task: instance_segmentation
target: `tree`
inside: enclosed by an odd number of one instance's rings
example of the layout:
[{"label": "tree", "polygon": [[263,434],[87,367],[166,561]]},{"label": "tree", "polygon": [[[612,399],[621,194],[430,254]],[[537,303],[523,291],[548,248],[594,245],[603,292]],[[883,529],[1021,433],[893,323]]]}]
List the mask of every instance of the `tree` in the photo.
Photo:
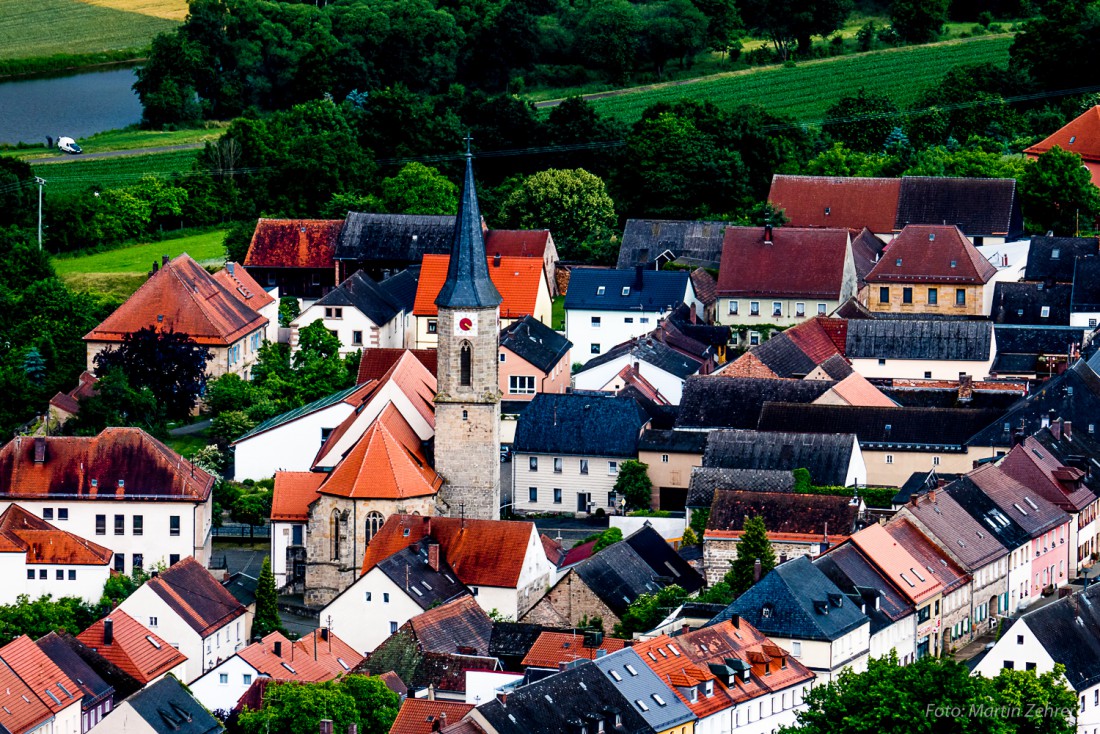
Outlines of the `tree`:
[{"label": "tree", "polygon": [[588,59],[607,74],[609,83],[620,86],[626,82],[635,62],[637,50],[640,39],[641,23],[636,6],[626,0],[605,0],[592,3],[577,23],[575,31],[576,56]]},{"label": "tree", "polygon": [[256,596],[256,610],[252,625],[253,636],[262,638],[275,631],[286,634],[286,630],[279,616],[277,592],[271,566],[270,557],[265,556],[262,565],[258,580]]},{"label": "tree", "polygon": [[833,140],[841,142],[849,149],[867,153],[879,153],[883,151],[886,140],[897,124],[898,110],[888,97],[868,93],[861,86],[855,95],[843,97],[827,109],[823,128]]},{"label": "tree", "polygon": [[230,509],[232,519],[236,522],[250,526],[250,536],[254,534],[254,528],[265,524],[271,513],[273,494],[272,489],[261,489],[250,492],[242,492]]},{"label": "tree", "polygon": [[738,44],[738,38],[743,29],[742,21],[734,0],[694,0],[694,4],[706,17],[708,21],[706,33],[706,41],[708,48],[720,53],[727,53]]},{"label": "tree", "polygon": [[256,424],[245,412],[238,410],[229,410],[218,414],[211,420],[210,435],[216,442],[220,450],[226,450],[234,440],[251,430]]},{"label": "tree", "polygon": [[256,711],[246,710],[240,715],[239,722],[241,734],[294,734],[317,731],[321,719],[332,720],[334,731],[346,731],[354,723],[362,734],[387,734],[396,717],[399,704],[398,696],[387,688],[379,678],[351,674],[336,680],[319,683],[272,683],[266,689],[262,708]]},{"label": "tree", "polygon": [[729,586],[735,596],[739,596],[753,586],[756,560],[761,561],[761,578],[776,566],[776,559],[762,517],[750,517],[744,524],[741,537],[737,545],[737,558],[731,562],[731,567],[723,579]]},{"label": "tree", "polygon": [[758,35],[768,38],[783,61],[788,59],[797,46],[798,52],[804,55],[809,52],[813,36],[825,37],[842,26],[851,10],[851,3],[846,0],[746,0],[738,5],[746,25]]},{"label": "tree", "polygon": [[99,605],[107,610],[115,608],[124,601],[149,579],[147,574],[142,568],[135,568],[131,575],[112,573],[105,583],[102,596]]},{"label": "tree", "polygon": [[935,40],[939,35],[947,18],[950,0],[891,0],[889,11],[891,26],[900,39],[908,43],[925,43]]},{"label": "tree", "polygon": [[377,676],[349,675],[341,680],[341,688],[355,700],[359,716],[359,730],[367,734],[383,734],[388,733],[400,709],[400,698]]},{"label": "tree", "polygon": [[2,156],[0,160],[0,227],[15,225],[23,226],[32,224],[35,203],[37,199],[33,182],[34,178],[31,167],[27,162],[10,156]]},{"label": "tree", "polygon": [[452,215],[456,213],[458,200],[458,187],[441,174],[438,170],[417,162],[413,162],[405,165],[397,175],[384,179],[381,186],[381,202],[387,212],[398,214],[440,215]]},{"label": "tree", "polygon": [[256,226],[253,220],[232,223],[226,231],[224,239],[225,258],[227,262],[244,263]]},{"label": "tree", "polygon": [[635,460],[628,460],[621,462],[615,484],[614,490],[618,496],[626,499],[628,508],[632,509],[649,508],[651,501],[652,483],[648,474],[648,467],[646,463]]},{"label": "tree", "polygon": [[614,630],[614,636],[629,639],[637,632],[646,632],[652,629],[688,599],[688,593],[678,585],[672,584],[653,594],[642,594],[628,606]]},{"label": "tree", "polygon": [[1091,229],[1100,215],[1100,191],[1092,184],[1089,172],[1083,165],[1079,155],[1065,151],[1056,146],[1027,166],[1019,180],[1020,199],[1026,226],[1031,231],[1052,231],[1057,235],[1076,235],[1080,229]]},{"label": "tree", "polygon": [[82,631],[98,619],[97,610],[76,597],[62,597],[55,600],[51,595],[44,595],[34,600],[24,594],[18,596],[14,604],[0,606],[0,645],[4,645],[23,634],[35,639],[54,631],[63,631],[75,635]]},{"label": "tree", "polygon": [[900,163],[895,157],[882,153],[872,154],[849,150],[841,143],[837,143],[807,162],[805,166],[805,173],[809,175],[823,176],[888,177],[892,171],[899,170]]},{"label": "tree", "polygon": [[679,59],[683,68],[690,67],[696,55],[706,47],[708,18],[689,0],[665,0],[661,2],[652,2],[641,6],[640,14],[642,26],[641,51],[653,65],[658,77],[662,79],[666,65],[670,60]]},{"label": "tree", "polygon": [[1063,2],[1044,2],[1039,5],[1040,12],[1023,24],[1010,49],[1010,72],[1030,80],[1034,88],[1042,90],[1082,88],[1097,85],[1100,66],[1100,50],[1095,41],[1100,31],[1100,5],[1093,0],[1067,0]]},{"label": "tree", "polygon": [[101,371],[93,394],[80,400],[80,411],[64,424],[64,432],[73,435],[96,435],[108,426],[130,426],[139,427],[156,436],[163,437],[166,432],[165,410],[149,387],[134,388],[122,368],[113,366]]},{"label": "tree", "polygon": [[550,229],[564,259],[574,259],[582,243],[609,230],[617,224],[613,202],[600,178],[582,169],[567,170],[549,169],[526,178],[502,204],[501,217],[509,226],[526,229]]},{"label": "tree", "polygon": [[138,388],[148,388],[169,418],[178,419],[186,418],[195,407],[206,386],[206,365],[212,358],[211,350],[195,343],[188,335],[170,330],[161,332],[154,327],[144,327],[138,331],[126,334],[118,348],[109,348],[97,354],[94,360],[97,374],[113,367],[120,369],[127,377],[131,386]]},{"label": "tree", "polygon": [[599,534],[592,552],[596,553],[614,544],[623,540],[623,534],[621,528],[615,527],[611,527]]}]

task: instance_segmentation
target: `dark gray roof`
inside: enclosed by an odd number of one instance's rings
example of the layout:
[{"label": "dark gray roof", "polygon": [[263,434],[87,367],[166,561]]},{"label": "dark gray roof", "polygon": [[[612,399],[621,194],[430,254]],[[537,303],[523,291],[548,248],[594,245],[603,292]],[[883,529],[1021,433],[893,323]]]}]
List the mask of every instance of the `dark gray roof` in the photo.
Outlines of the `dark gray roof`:
[{"label": "dark gray roof", "polygon": [[732,614],[738,614],[767,636],[807,640],[834,641],[870,622],[868,617],[819,569],[804,555],[778,566],[736,600],[714,622],[724,621]]},{"label": "dark gray roof", "polygon": [[995,286],[993,298],[991,318],[996,324],[1035,325],[1053,326],[1069,323],[1070,301],[1072,286],[1068,284],[1046,285],[1042,283],[1008,282],[998,282]]},{"label": "dark gray roof", "polygon": [[1100,257],[1084,257],[1077,260],[1075,265],[1070,308],[1072,312],[1095,312],[1100,311]]},{"label": "dark gray roof", "polygon": [[724,222],[631,219],[626,222],[617,267],[621,269],[628,269],[637,264],[651,263],[667,251],[671,251],[673,259],[680,259],[691,264],[715,268],[719,266],[725,229],[730,223]]},{"label": "dark gray roof", "polygon": [[854,371],[850,364],[841,354],[836,354],[829,357],[819,365],[824,372],[831,378],[838,381],[850,376]]},{"label": "dark gray roof", "polygon": [[352,275],[316,302],[320,306],[331,306],[354,307],[366,316],[376,325],[382,326],[388,323],[400,312],[401,308],[380,285],[361,270]]},{"label": "dark gray roof", "polygon": [[680,557],[668,542],[647,522],[644,526],[628,536],[624,540],[658,576],[665,577],[668,583],[676,584],[690,593],[695,593],[705,585],[705,580],[693,567]]},{"label": "dark gray roof", "polygon": [[942,549],[950,555],[967,571],[972,573],[1005,556],[1016,547],[1008,549],[961,505],[952,494],[943,489],[921,495],[915,495],[915,505],[912,501],[901,511],[911,513],[919,522],[919,527],[923,533],[931,536]]},{"label": "dark gray roof", "polygon": [[953,450],[963,451],[966,443],[972,436],[1001,416],[1003,411],[959,409],[803,404],[766,403],[761,415],[759,429],[763,431],[800,431],[810,433],[855,433],[863,449],[901,448],[908,450],[948,451]]},{"label": "dark gray roof", "polygon": [[[635,702],[639,700],[645,701],[647,710],[639,712],[654,732],[663,732],[695,719],[695,715],[655,672],[651,669],[633,649],[626,648],[598,659],[594,663],[604,674],[624,699],[636,708]],[[653,694],[659,695],[666,705],[657,705],[653,698]],[[617,675],[612,677],[612,670]]]},{"label": "dark gray roof", "polygon": [[392,303],[401,308],[407,313],[412,313],[421,270],[420,264],[415,264],[382,281],[379,285]]},{"label": "dark gray roof", "polygon": [[859,529],[859,502],[850,497],[831,495],[804,494],[792,492],[770,493],[721,489],[716,492],[706,524],[706,531],[742,531],[747,518],[757,517],[762,519],[769,533],[800,535],[824,543],[831,536],[848,536]]},{"label": "dark gray roof", "polygon": [[720,489],[735,489],[765,492],[792,492],[794,488],[794,478],[791,470],[775,470],[741,469],[714,467],[693,467],[686,503],[687,507],[711,507],[716,491]]},{"label": "dark gray roof", "polygon": [[801,403],[813,402],[837,383],[832,381],[815,380],[766,379],[693,376],[685,381],[676,428],[756,428],[762,406],[766,401]]},{"label": "dark gray roof", "polygon": [[[650,269],[632,270],[617,270],[594,268],[576,268],[571,271],[569,286],[564,305],[567,310],[598,310],[659,312],[672,309],[685,300],[689,282],[689,273],[685,271],[659,271]],[[604,290],[603,294],[598,293],[601,286]],[[629,289],[627,295],[623,295],[624,289]]]},{"label": "dark gray roof", "polygon": [[982,361],[991,357],[993,329],[991,321],[936,320],[891,319],[849,320],[846,341],[846,354],[849,359],[889,359]]},{"label": "dark gray roof", "polygon": [[456,218],[452,216],[437,216],[349,212],[341,229],[336,245],[334,259],[364,262],[392,262],[419,263],[425,254],[446,254],[450,252]]},{"label": "dark gray roof", "polygon": [[994,536],[1003,546],[1011,551],[1029,542],[1030,534],[1012,517],[1007,514],[969,477],[964,476],[946,487],[945,492],[951,496],[965,511],[969,513],[984,531]]},{"label": "dark gray roof", "polygon": [[500,335],[500,344],[545,373],[549,373],[571,349],[573,343],[529,314],[503,328]]},{"label": "dark gray roof", "polygon": [[584,582],[616,615],[621,617],[629,605],[642,595],[655,593],[668,584],[663,578],[666,574],[657,574],[632,547],[623,540],[606,548],[578,564],[573,570]]},{"label": "dark gray roof", "polygon": [[238,602],[247,607],[253,604],[256,600],[256,594],[258,586],[258,579],[242,572],[238,572],[229,576],[222,584]]},{"label": "dark gray roof", "polygon": [[450,252],[447,278],[434,303],[441,308],[489,308],[499,306],[502,299],[489,274],[480,212],[472,165],[472,156],[467,152],[463,189],[459,202]]},{"label": "dark gray roof", "polygon": [[636,338],[615,346],[606,352],[589,360],[577,374],[619,359],[626,355],[630,355],[630,362],[645,362],[651,365],[682,379],[698,372],[702,361],[685,355],[649,335]]},{"label": "dark gray roof", "polygon": [[441,549],[439,571],[433,570],[428,564],[427,546],[434,541],[426,539],[395,553],[377,564],[377,568],[399,587],[407,590],[407,594],[417,605],[426,610],[462,595],[470,593],[448,564]]},{"label": "dark gray roof", "polygon": [[1044,354],[1067,355],[1072,344],[1082,345],[1086,330],[1085,327],[1017,325],[997,324],[995,328],[998,355],[1007,354],[1026,354],[1037,355]]},{"label": "dark gray roof", "polygon": [[642,431],[638,445],[639,451],[663,451],[671,453],[689,453],[702,455],[705,450],[709,433],[696,431],[658,430],[650,428]]},{"label": "dark gray roof", "polygon": [[177,679],[171,676],[167,676],[133,695],[126,701],[151,729],[159,734],[212,734],[224,731],[222,726],[187,690]]},{"label": "dark gray roof", "polygon": [[990,389],[981,389],[981,383],[971,383],[975,387],[970,391],[969,400],[965,399],[965,391],[961,400],[958,383],[949,387],[941,385],[913,387],[901,381],[886,380],[886,385],[875,379],[876,386],[889,398],[903,407],[988,409],[1006,411],[1022,398],[1021,392],[1017,391]]},{"label": "dark gray roof", "polygon": [[586,394],[556,394],[542,393],[536,395],[519,419],[513,446],[516,452],[545,453],[633,458],[637,455],[638,435],[648,419],[634,399]]},{"label": "dark gray roof", "polygon": [[1064,665],[1066,679],[1076,692],[1082,693],[1100,683],[1100,583],[1094,583],[1078,594],[1063,598],[1049,605],[1025,614],[1020,620],[1033,632],[1040,643],[1055,662]]},{"label": "dark gray roof", "polygon": [[856,604],[863,604],[862,609],[871,621],[870,631],[873,635],[897,621],[913,613],[915,609],[860,551],[854,544],[849,542],[814,560],[814,564]]},{"label": "dark gray roof", "polygon": [[902,178],[894,229],[899,232],[907,224],[941,225],[955,225],[969,237],[995,235],[1014,239],[1023,233],[1023,223],[1014,179],[991,179],[906,176]]},{"label": "dark gray roof", "polygon": [[[609,721],[606,730],[615,734],[650,734],[654,731],[631,702],[626,701],[607,677],[590,661],[583,661],[576,666],[533,683],[517,688],[509,694],[505,703],[495,699],[478,707],[478,711],[498,734],[559,734],[579,730],[582,721],[591,733],[598,730],[597,720]],[[621,715],[621,727],[614,728],[615,714]]]},{"label": "dark gray roof", "polygon": [[926,472],[913,472],[892,499],[892,504],[901,505],[908,503],[914,494],[923,494],[929,490],[939,488],[940,482],[949,483],[955,481],[962,476],[958,474],[948,473],[938,473],[933,470]]},{"label": "dark gray roof", "polygon": [[886,246],[886,243],[872,233],[868,228],[864,227],[860,233],[852,238],[851,247],[858,281],[862,285],[865,281],[866,277],[874,267]]},{"label": "dark gray roof", "polygon": [[113,694],[115,689],[101,677],[76,651],[71,643],[72,637],[63,637],[55,632],[51,632],[34,643],[63,672],[80,687],[83,697],[81,704],[84,710],[90,709]]},{"label": "dark gray roof", "polygon": [[1033,236],[1030,242],[1024,280],[1068,283],[1072,282],[1074,265],[1076,257],[1098,255],[1098,238],[1084,238]]},{"label": "dark gray roof", "polygon": [[489,655],[500,658],[517,657],[521,659],[526,656],[542,632],[551,629],[539,624],[527,623],[503,622],[493,622],[489,646]]},{"label": "dark gray roof", "polygon": [[731,431],[714,431],[711,435],[703,461],[704,466],[747,469],[792,470],[803,467],[809,471],[814,484],[844,486],[847,482],[847,477],[857,439],[852,433],[838,434],[793,433],[735,430]]},{"label": "dark gray roof", "polygon": [[752,349],[751,353],[773,372],[778,378],[801,378],[813,371],[817,364],[795,343],[794,339],[784,333],[780,333],[767,340],[762,344]]}]

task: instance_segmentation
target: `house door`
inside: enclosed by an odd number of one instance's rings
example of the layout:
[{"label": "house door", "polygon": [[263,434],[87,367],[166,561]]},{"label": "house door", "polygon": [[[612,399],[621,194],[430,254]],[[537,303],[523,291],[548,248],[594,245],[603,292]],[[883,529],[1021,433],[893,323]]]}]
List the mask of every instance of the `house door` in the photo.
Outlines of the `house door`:
[{"label": "house door", "polygon": [[589,512],[589,506],[591,502],[591,493],[577,493],[577,513],[585,513]]}]

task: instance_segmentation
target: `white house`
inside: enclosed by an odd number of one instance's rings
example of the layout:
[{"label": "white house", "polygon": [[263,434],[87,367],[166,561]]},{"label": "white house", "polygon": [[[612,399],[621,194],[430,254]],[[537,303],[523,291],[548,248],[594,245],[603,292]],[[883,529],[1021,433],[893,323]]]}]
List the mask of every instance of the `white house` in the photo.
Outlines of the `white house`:
[{"label": "white house", "polygon": [[632,367],[645,380],[670,404],[678,406],[683,390],[683,384],[688,376],[698,373],[703,361],[686,354],[646,334],[616,346],[605,353],[591,358],[573,376],[574,387],[579,390],[616,392],[623,387],[623,380],[618,377],[624,369]]},{"label": "white house", "polygon": [[403,348],[407,346],[406,337],[411,317],[401,300],[400,295],[387,286],[394,278],[378,283],[360,270],[301,312],[291,323],[290,342],[292,353],[297,350],[300,330],[319,320],[327,329],[340,339],[340,354],[345,355],[367,348]]},{"label": "white house", "polygon": [[193,558],[187,558],[152,578],[117,607],[163,638],[188,657],[183,680],[190,682],[220,662],[230,657],[248,643],[250,632],[245,608]]},{"label": "white house", "polygon": [[634,270],[611,270],[591,268],[577,268],[572,270],[565,302],[566,320],[566,335],[574,346],[572,360],[582,364],[624,342],[652,331],[660,319],[683,302],[702,314],[705,306],[697,299],[688,271],[664,271],[644,269],[640,266]]},{"label": "white house", "polygon": [[13,734],[40,732],[44,734],[82,734],[82,693],[77,683],[70,678],[26,635],[21,635],[0,649],[0,669],[0,684],[5,690],[0,718],[0,724]]},{"label": "white house", "polygon": [[847,321],[846,355],[855,371],[866,378],[899,378],[945,380],[957,381],[964,374],[980,380],[989,375],[996,352],[996,342],[992,322],[986,321],[875,318]]},{"label": "white house", "polygon": [[114,711],[91,730],[96,734],[158,734],[169,732],[220,732],[225,731],[219,721],[199,703],[179,680],[169,676],[139,691],[121,703]]},{"label": "white house", "polygon": [[277,589],[292,583],[303,583],[305,579],[305,538],[309,515],[309,506],[318,496],[317,489],[329,474],[318,472],[277,472],[275,476],[275,488],[273,493],[271,517],[271,565]]},{"label": "white house", "polygon": [[214,477],[187,461],[139,428],[107,428],[95,437],[17,437],[0,448],[0,508],[14,502],[64,531],[108,545],[114,553],[112,570],[129,574],[136,568],[150,568],[159,563],[171,565],[190,555],[205,565],[211,554],[212,496]]}]

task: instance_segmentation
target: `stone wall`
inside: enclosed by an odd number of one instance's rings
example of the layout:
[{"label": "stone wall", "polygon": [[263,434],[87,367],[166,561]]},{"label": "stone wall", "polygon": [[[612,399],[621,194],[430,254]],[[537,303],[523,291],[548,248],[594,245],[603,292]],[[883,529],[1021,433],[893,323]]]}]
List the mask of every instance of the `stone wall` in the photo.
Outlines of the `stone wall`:
[{"label": "stone wall", "polygon": [[[703,563],[708,584],[714,584],[722,581],[732,562],[737,556],[738,538],[705,538],[703,545]],[[788,542],[771,540],[777,563],[801,556],[815,557],[819,554],[820,542]]]},{"label": "stone wall", "polygon": [[584,582],[572,569],[537,603],[519,620],[526,623],[534,623],[555,627],[570,627],[578,625],[583,618],[601,617],[605,632],[611,632],[620,619]]}]

